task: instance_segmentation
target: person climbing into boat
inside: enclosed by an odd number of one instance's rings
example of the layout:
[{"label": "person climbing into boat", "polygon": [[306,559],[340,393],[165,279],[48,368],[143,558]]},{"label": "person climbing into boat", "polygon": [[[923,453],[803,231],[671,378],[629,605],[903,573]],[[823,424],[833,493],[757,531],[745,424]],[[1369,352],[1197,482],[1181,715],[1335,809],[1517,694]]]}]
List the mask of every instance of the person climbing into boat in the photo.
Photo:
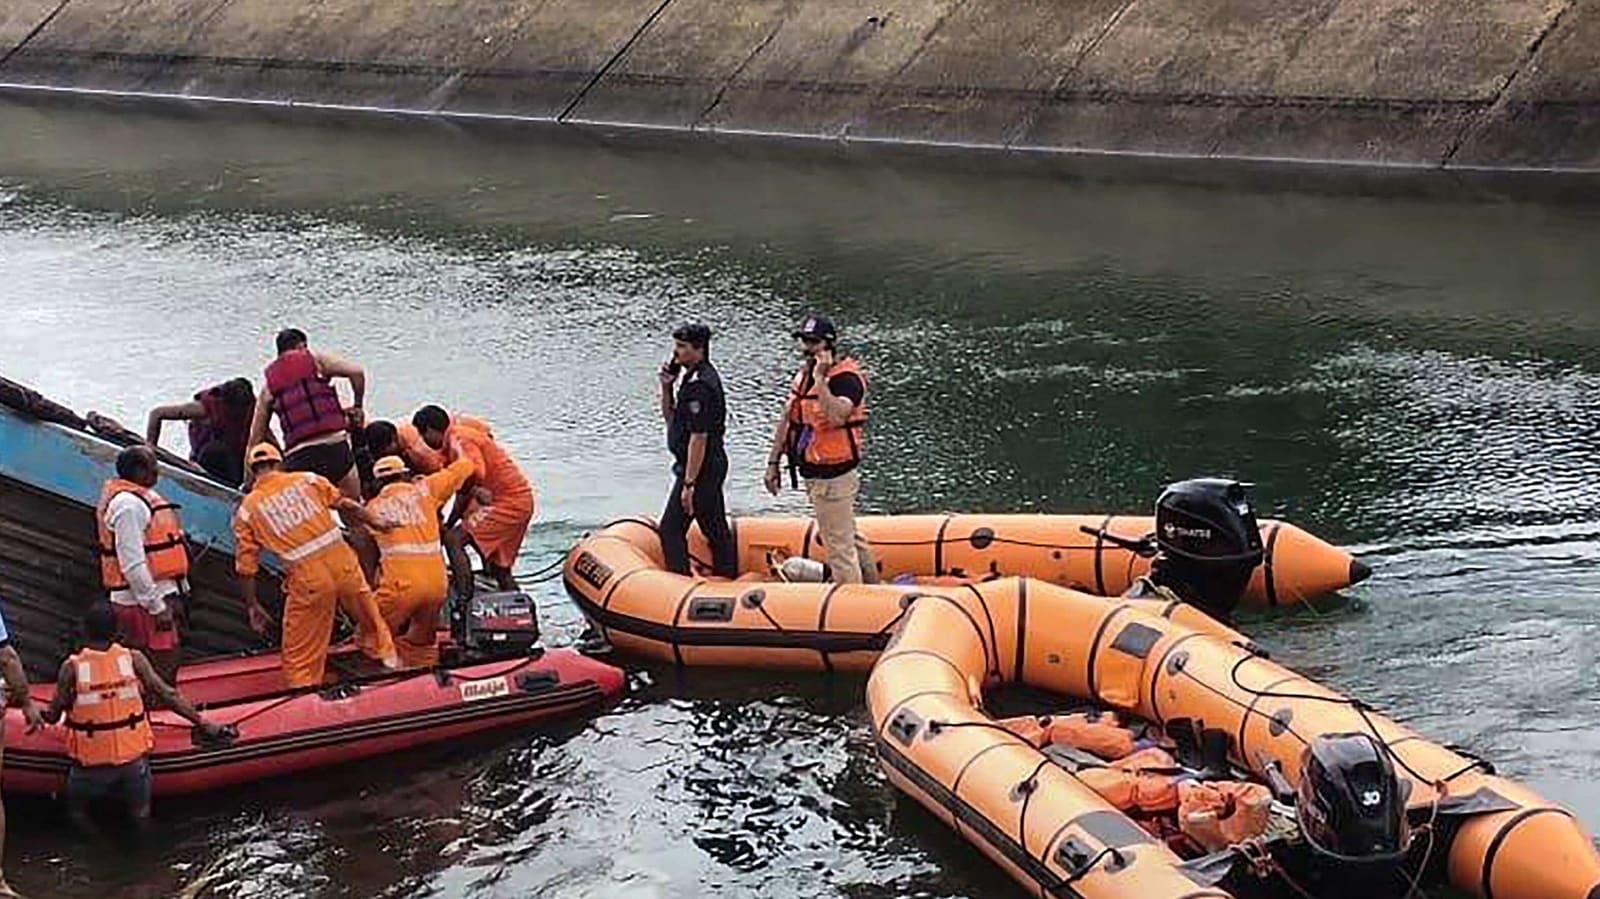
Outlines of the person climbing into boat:
[{"label": "person climbing into boat", "polygon": [[437,639],[440,617],[450,589],[440,538],[440,510],[475,473],[472,459],[459,458],[443,470],[415,478],[402,457],[391,455],[379,459],[373,466],[380,493],[366,503],[369,514],[395,523],[394,529],[376,534],[381,556],[379,585],[374,595],[378,608],[394,636],[401,663],[411,667],[431,667],[439,662]]},{"label": "person climbing into boat", "polygon": [[145,441],[152,447],[158,447],[164,422],[187,421],[190,448],[189,458],[213,477],[231,486],[243,483],[245,470],[244,461],[257,400],[251,380],[239,377],[197,392],[190,401],[159,406],[149,412]]},{"label": "person climbing into boat", "polygon": [[154,489],[159,480],[159,466],[153,448],[142,445],[124,448],[115,459],[116,475],[103,485],[96,510],[101,579],[109,597],[123,643],[144,653],[164,680],[175,683],[181,654],[178,616],[186,602],[190,564],[187,541],[177,505],[166,500]]},{"label": "person climbing into boat", "polygon": [[258,599],[256,579],[262,550],[274,552],[287,568],[282,626],[282,667],[290,688],[323,683],[336,607],[342,607],[357,623],[357,641],[363,654],[390,669],[402,667],[390,630],[381,615],[353,550],[341,535],[335,511],[379,533],[393,528],[392,524],[369,514],[363,505],[343,495],[328,479],[314,473],[287,471],[281,452],[268,442],[255,445],[247,458],[255,484],[235,513],[236,570],[250,627],[266,635],[272,621]]},{"label": "person climbing into boat", "polygon": [[94,835],[97,830],[89,814],[91,803],[110,798],[124,803],[133,822],[141,829],[147,825],[151,814],[151,771],[148,757],[155,745],[143,698],[148,695],[192,724],[205,742],[225,741],[229,730],[206,719],[160,675],[142,652],[116,643],[117,619],[109,603],[96,601],[83,618],[84,648],[61,663],[53,699],[41,717],[53,725],[65,715],[67,753],[71,760],[66,793],[69,818],[83,833]]},{"label": "person climbing into boat", "polygon": [[[269,420],[275,412],[282,433],[283,467],[290,472],[306,471],[316,473],[334,484],[348,499],[362,500],[360,473],[350,431],[363,429],[366,376],[361,366],[330,353],[310,351],[306,334],[298,328],[285,328],[274,339],[278,356],[265,370],[265,388],[259,395],[248,440],[252,447],[261,442],[272,442]],[[355,520],[345,519],[349,540],[371,585],[377,578],[377,551],[373,538]],[[336,378],[348,381],[353,396],[350,408],[343,407],[332,381]],[[247,469],[244,486],[248,491],[254,474]]]},{"label": "person climbing into boat", "polygon": [[1227,623],[1264,556],[1262,537],[1247,492],[1249,485],[1229,479],[1205,478],[1182,481],[1168,486],[1156,500],[1154,552],[1150,573],[1135,580],[1124,595],[1130,598],[1158,598],[1181,601],[1196,606],[1216,620]]},{"label": "person climbing into boat", "polygon": [[681,574],[691,573],[686,534],[691,520],[698,522],[710,546],[713,575],[730,579],[738,577],[737,547],[727,520],[723,487],[729,467],[724,441],[726,421],[726,399],[719,373],[709,359],[710,327],[692,322],[674,330],[672,357],[660,368],[660,410],[667,429],[667,445],[673,457],[674,481],[660,523],[660,536],[668,570]]},{"label": "person climbing into boat", "polygon": [[836,325],[826,317],[814,315],[806,317],[793,336],[799,340],[803,357],[773,435],[763,484],[774,497],[781,489],[780,461],[787,455],[792,484],[805,479],[819,538],[827,553],[830,579],[837,583],[879,583],[876,558],[856,527],[854,505],[860,489],[859,465],[865,453],[865,429],[868,411],[866,377],[858,362],[838,350]]},{"label": "person climbing into boat", "polygon": [[[5,622],[3,605],[0,605],[0,681],[5,690],[6,704],[21,709],[29,733],[37,731],[44,723],[41,711],[33,701],[29,692],[26,671],[19,655],[11,643],[10,635]],[[6,828],[5,807],[0,802],[0,897],[13,897],[18,896],[5,879],[3,861]],[[0,713],[0,763],[3,763],[4,747],[4,728],[5,716]]]},{"label": "person climbing into boat", "polygon": [[[278,356],[265,370],[265,388],[258,397],[248,439],[252,447],[270,438],[269,420],[275,413],[282,433],[283,467],[289,471],[311,471],[327,479],[351,499],[360,499],[360,486],[348,432],[350,427],[364,427],[363,407],[367,378],[361,366],[330,353],[310,351],[306,334],[296,327],[279,331],[275,343]],[[347,412],[332,382],[336,378],[348,381],[352,392],[352,404]],[[252,473],[246,472],[247,487]]]},{"label": "person climbing into boat", "polygon": [[[460,521],[468,541],[481,557],[486,572],[494,579],[499,590],[510,592],[518,589],[512,570],[531,521],[537,516],[537,495],[521,469],[487,429],[454,422],[448,412],[436,405],[427,405],[415,412],[412,423],[428,447],[442,452],[449,463],[464,458],[471,460],[475,473],[460,491],[448,524]],[[473,594],[470,578],[466,584],[457,583],[457,591],[462,597]]]}]

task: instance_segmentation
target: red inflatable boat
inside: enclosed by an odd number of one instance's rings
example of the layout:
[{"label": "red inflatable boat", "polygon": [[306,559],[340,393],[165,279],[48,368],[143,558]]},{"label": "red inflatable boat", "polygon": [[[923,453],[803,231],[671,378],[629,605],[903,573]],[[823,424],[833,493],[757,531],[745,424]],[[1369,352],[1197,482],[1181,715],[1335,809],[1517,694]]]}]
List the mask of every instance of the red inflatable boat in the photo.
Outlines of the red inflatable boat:
[{"label": "red inflatable boat", "polygon": [[[169,711],[150,713],[156,744],[151,760],[157,797],[194,793],[362,759],[457,738],[484,731],[578,718],[604,707],[624,691],[622,671],[564,648],[456,667],[363,675],[315,690],[285,691],[276,653],[196,663],[180,671],[179,690],[214,722],[237,727],[238,737],[224,746],[198,746],[188,723]],[[63,790],[68,766],[63,728],[49,727],[29,736],[17,709],[7,711],[2,789],[7,794],[54,794]],[[36,700],[48,701],[53,687],[41,685],[33,690]],[[346,650],[329,661],[352,663],[355,654]]]}]

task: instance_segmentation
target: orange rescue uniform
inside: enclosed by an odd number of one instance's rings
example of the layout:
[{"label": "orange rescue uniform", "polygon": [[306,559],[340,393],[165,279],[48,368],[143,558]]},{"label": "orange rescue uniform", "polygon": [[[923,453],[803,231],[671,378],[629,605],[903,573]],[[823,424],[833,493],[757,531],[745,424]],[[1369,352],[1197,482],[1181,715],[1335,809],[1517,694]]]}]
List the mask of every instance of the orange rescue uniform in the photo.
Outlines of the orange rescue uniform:
[{"label": "orange rescue uniform", "polygon": [[[425,475],[440,471],[447,465],[446,454],[427,445],[414,425],[404,422],[396,423],[397,438],[403,455],[414,472]],[[451,413],[452,427],[470,428],[492,437],[492,433],[487,422],[470,415]]]},{"label": "orange rescue uniform", "polygon": [[430,666],[438,664],[437,628],[448,591],[448,576],[440,540],[439,510],[474,473],[470,459],[459,459],[443,470],[412,482],[398,481],[387,485],[366,506],[373,515],[397,524],[393,530],[375,534],[381,557],[380,579],[375,598],[380,612],[394,635],[401,661],[408,666]]},{"label": "orange rescue uniform", "polygon": [[236,570],[241,577],[255,577],[263,549],[277,554],[287,569],[282,641],[282,666],[290,687],[317,685],[323,681],[336,606],[342,606],[358,625],[358,642],[364,654],[379,661],[399,662],[391,632],[380,615],[355,553],[343,538],[333,508],[342,496],[338,488],[318,474],[280,471],[261,474],[235,514]]},{"label": "orange rescue uniform", "polygon": [[505,451],[486,431],[452,422],[445,434],[446,454],[451,463],[465,458],[472,462],[476,484],[492,494],[489,505],[470,502],[462,519],[466,533],[483,557],[486,564],[509,569],[515,562],[528,528],[537,511],[536,493],[518,466]]}]

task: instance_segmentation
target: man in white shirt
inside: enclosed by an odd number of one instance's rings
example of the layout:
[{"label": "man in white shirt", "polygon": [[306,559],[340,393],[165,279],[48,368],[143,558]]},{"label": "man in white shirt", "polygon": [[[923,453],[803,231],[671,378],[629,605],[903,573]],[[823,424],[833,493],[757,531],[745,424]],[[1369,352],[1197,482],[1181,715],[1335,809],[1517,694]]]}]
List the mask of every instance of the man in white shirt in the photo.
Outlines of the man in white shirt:
[{"label": "man in white shirt", "polygon": [[159,477],[156,455],[148,446],[136,446],[123,450],[116,459],[117,476],[105,484],[97,511],[103,584],[108,590],[124,646],[142,651],[163,680],[175,684],[180,652],[174,606],[187,594],[189,564],[186,541],[176,507],[153,489]]}]

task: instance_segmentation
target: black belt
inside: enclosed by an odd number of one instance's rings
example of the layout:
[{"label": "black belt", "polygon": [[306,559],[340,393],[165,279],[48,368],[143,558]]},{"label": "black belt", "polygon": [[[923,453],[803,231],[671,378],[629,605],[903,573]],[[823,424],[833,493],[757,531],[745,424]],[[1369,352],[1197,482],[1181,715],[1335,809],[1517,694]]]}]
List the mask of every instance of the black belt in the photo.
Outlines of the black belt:
[{"label": "black belt", "polygon": [[132,728],[146,719],[146,714],[142,712],[130,716],[122,721],[105,723],[76,722],[69,719],[65,725],[68,729],[90,734],[127,728]]}]

